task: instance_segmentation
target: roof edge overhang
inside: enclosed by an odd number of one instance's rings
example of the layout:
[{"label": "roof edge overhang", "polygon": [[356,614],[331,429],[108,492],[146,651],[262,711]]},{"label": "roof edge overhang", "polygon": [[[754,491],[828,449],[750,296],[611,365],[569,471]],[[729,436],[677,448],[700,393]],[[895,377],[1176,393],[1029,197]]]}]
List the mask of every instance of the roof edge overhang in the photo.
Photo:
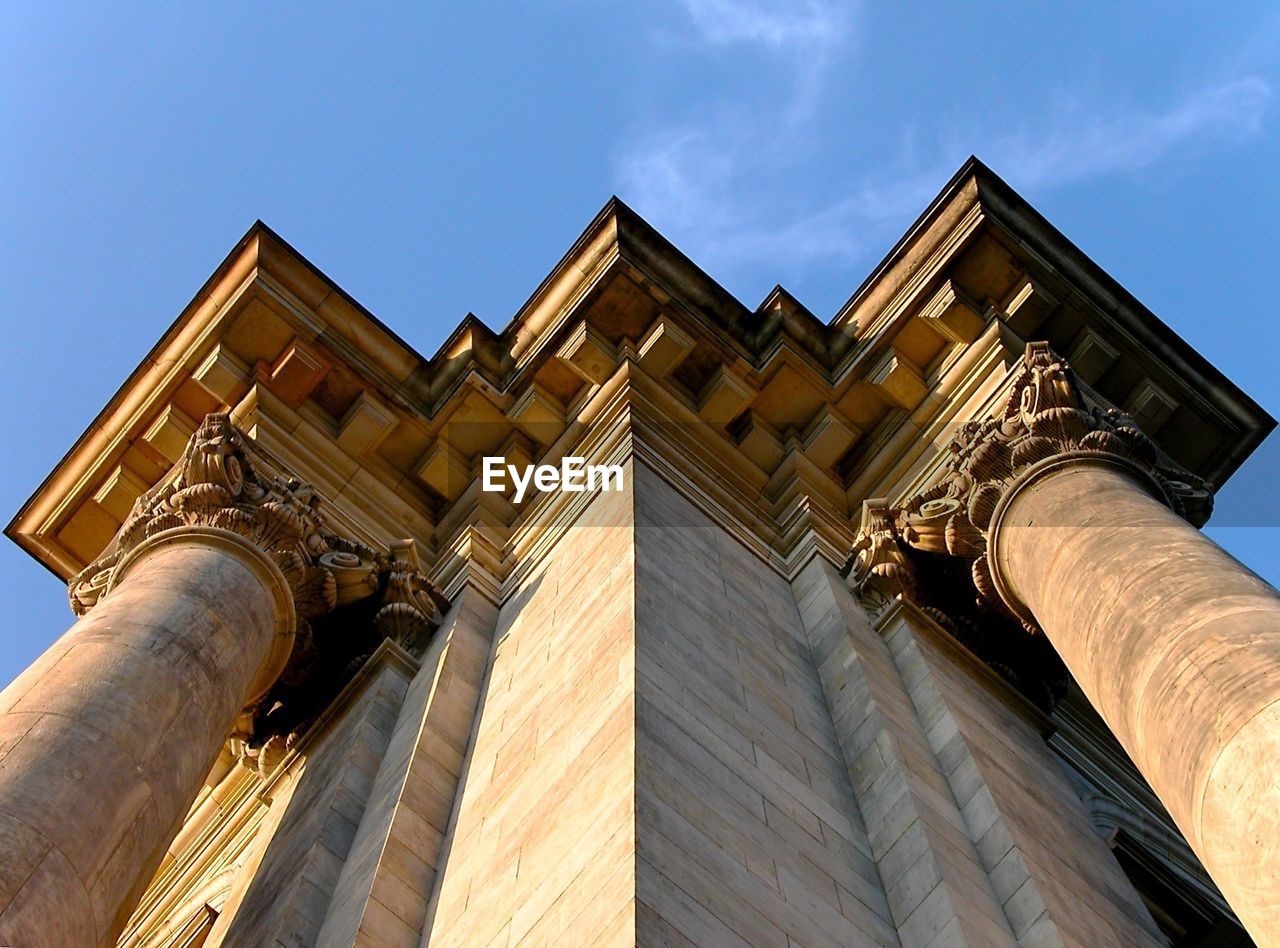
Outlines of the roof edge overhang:
[{"label": "roof edge overhang", "polygon": [[1215,474],[1217,487],[1226,481],[1276,426],[1276,420],[1248,395],[1086,254],[978,157],[971,154],[832,318],[830,327],[848,326],[856,331],[859,314],[866,308],[876,309],[874,299],[886,283],[901,282],[906,277],[898,271],[910,271],[931,249],[930,228],[941,218],[971,204],[977,204],[987,224],[1001,229],[1029,252],[1090,298],[1137,346],[1153,352],[1173,372],[1184,379],[1244,433],[1234,453],[1220,463]]},{"label": "roof edge overhang", "polygon": [[421,360],[412,347],[260,219],[254,221],[196,293],[5,527],[4,534],[47,566],[54,569],[38,537],[23,528],[37,511],[50,508],[77,485],[93,457],[125,432],[137,407],[144,403],[185,352],[202,336],[226,306],[247,284],[263,274],[315,309],[333,297],[365,323],[365,348],[375,362],[382,361],[390,371],[402,371],[405,362]]},{"label": "roof edge overhang", "polygon": [[995,220],[1014,237],[1062,273],[1068,281],[1087,293],[1138,346],[1152,352],[1174,374],[1184,379],[1225,416],[1237,424],[1245,435],[1237,445],[1237,450],[1219,466],[1217,487],[1226,481],[1276,426],[1276,419],[1063,234],[999,176],[973,156],[967,163],[979,185],[979,198]]},{"label": "roof edge overhang", "polygon": [[355,372],[407,400],[425,418],[455,387],[460,373],[473,364],[487,372],[496,387],[509,389],[564,325],[565,319],[588,291],[617,270],[625,270],[673,299],[682,311],[749,361],[774,350],[783,335],[813,356],[813,363],[833,374],[847,354],[872,352],[890,330],[876,319],[928,259],[946,250],[954,220],[981,218],[984,227],[1000,230],[1026,254],[1062,276],[1137,347],[1151,351],[1241,433],[1227,456],[1215,462],[1215,480],[1224,481],[1275,426],[1274,419],[1092,261],[977,158],[971,156],[829,322],[823,322],[779,286],[755,310],[749,309],[618,198],[611,198],[500,332],[469,313],[430,358],[424,357],[261,221],[254,223],[6,527],[5,534],[60,575],[69,568],[36,530],[74,493],[82,491],[95,459],[138,425],[137,407],[148,404],[179,362],[215,328],[219,316],[246,286],[260,280],[285,289],[315,323],[317,334],[332,333]]}]

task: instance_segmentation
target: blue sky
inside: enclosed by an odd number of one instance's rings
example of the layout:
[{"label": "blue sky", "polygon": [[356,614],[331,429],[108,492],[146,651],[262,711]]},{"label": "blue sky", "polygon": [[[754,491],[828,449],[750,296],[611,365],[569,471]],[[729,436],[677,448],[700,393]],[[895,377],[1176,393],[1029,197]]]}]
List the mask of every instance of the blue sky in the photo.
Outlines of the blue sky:
[{"label": "blue sky", "polygon": [[[975,153],[1272,414],[1279,414],[1277,251],[1280,246],[1280,11],[1273,3],[877,4],[747,0],[509,0],[503,3],[373,5],[12,3],[0,39],[0,317],[3,321],[0,514],[15,512],[251,222],[260,216],[420,350],[431,353],[468,309],[496,327],[503,325],[612,192],[622,197],[750,306],[780,281],[819,315],[828,318],[970,152]],[[0,544],[0,604],[9,618],[0,646],[0,682],[19,671],[71,622],[62,587],[7,540]],[[1274,583],[1280,582],[1280,501],[1273,483],[1280,452],[1273,438],[1220,494],[1212,535]]]}]

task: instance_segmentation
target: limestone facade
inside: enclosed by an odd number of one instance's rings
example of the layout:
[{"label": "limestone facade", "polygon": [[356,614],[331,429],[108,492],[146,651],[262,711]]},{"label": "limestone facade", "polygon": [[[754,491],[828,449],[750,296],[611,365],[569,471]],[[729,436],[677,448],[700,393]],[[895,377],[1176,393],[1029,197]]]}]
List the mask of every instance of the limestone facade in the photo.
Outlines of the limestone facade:
[{"label": "limestone facade", "polygon": [[[780,287],[748,311],[619,202],[612,200],[502,332],[468,316],[433,357],[421,357],[262,224],[254,226],[10,525],[8,534],[68,582],[76,624],[0,696],[0,942],[27,945],[1076,945],[1249,944],[1279,944],[1280,599],[1199,533],[1214,493],[1275,423],[979,163],[969,161],[831,322],[820,321]],[[482,491],[484,456],[522,465],[573,456],[624,467],[624,490],[590,493]]]}]

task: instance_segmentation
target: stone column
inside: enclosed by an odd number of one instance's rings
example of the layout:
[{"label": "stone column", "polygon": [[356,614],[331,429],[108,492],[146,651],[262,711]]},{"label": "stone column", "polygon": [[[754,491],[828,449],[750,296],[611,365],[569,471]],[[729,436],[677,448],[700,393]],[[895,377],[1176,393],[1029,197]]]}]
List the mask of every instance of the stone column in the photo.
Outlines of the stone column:
[{"label": "stone column", "polygon": [[170,478],[138,500],[128,521],[103,556],[71,582],[70,598],[80,620],[0,695],[0,944],[29,946],[112,944],[152,876],[239,717],[269,690],[304,639],[305,619],[378,589],[373,551],[320,533],[314,493],[303,484],[260,474],[241,434],[220,414],[204,421]]},{"label": "stone column", "polygon": [[1198,856],[1259,945],[1280,944],[1280,595],[1196,530],[1212,504],[1208,485],[1171,465],[1127,416],[1086,402],[1066,365],[1043,344],[1031,344],[1004,406],[994,417],[964,425],[936,482],[894,510],[879,508],[855,548],[852,578],[855,585],[911,595],[927,595],[914,581],[909,548],[966,558],[981,602],[1017,617],[1033,635],[1043,632],[1173,816]]},{"label": "stone column", "polygon": [[1008,491],[989,531],[989,555],[997,587],[1011,606],[1035,618],[1084,691],[1168,809],[1213,879],[1259,945],[1280,944],[1280,594],[1168,509],[1156,485],[1138,467],[1104,455],[1066,454],[1034,465]]},{"label": "stone column", "polygon": [[277,565],[241,536],[214,528],[177,528],[147,540],[116,568],[114,590],[0,695],[0,743],[8,752],[0,763],[0,904],[0,943],[16,945],[88,945],[112,943],[194,799],[240,711],[280,670],[293,637],[294,609],[286,580]]}]

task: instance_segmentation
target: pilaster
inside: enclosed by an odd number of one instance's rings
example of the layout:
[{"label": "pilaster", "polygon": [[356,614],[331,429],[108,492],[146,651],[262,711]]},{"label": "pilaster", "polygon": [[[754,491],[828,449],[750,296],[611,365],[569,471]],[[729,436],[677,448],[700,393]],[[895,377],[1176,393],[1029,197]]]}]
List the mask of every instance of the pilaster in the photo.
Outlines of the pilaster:
[{"label": "pilaster", "polygon": [[472,735],[481,688],[488,671],[497,608],[474,588],[464,588],[456,597],[409,687],[374,778],[372,789],[316,941],[317,945],[417,946],[444,858],[446,841]]}]

